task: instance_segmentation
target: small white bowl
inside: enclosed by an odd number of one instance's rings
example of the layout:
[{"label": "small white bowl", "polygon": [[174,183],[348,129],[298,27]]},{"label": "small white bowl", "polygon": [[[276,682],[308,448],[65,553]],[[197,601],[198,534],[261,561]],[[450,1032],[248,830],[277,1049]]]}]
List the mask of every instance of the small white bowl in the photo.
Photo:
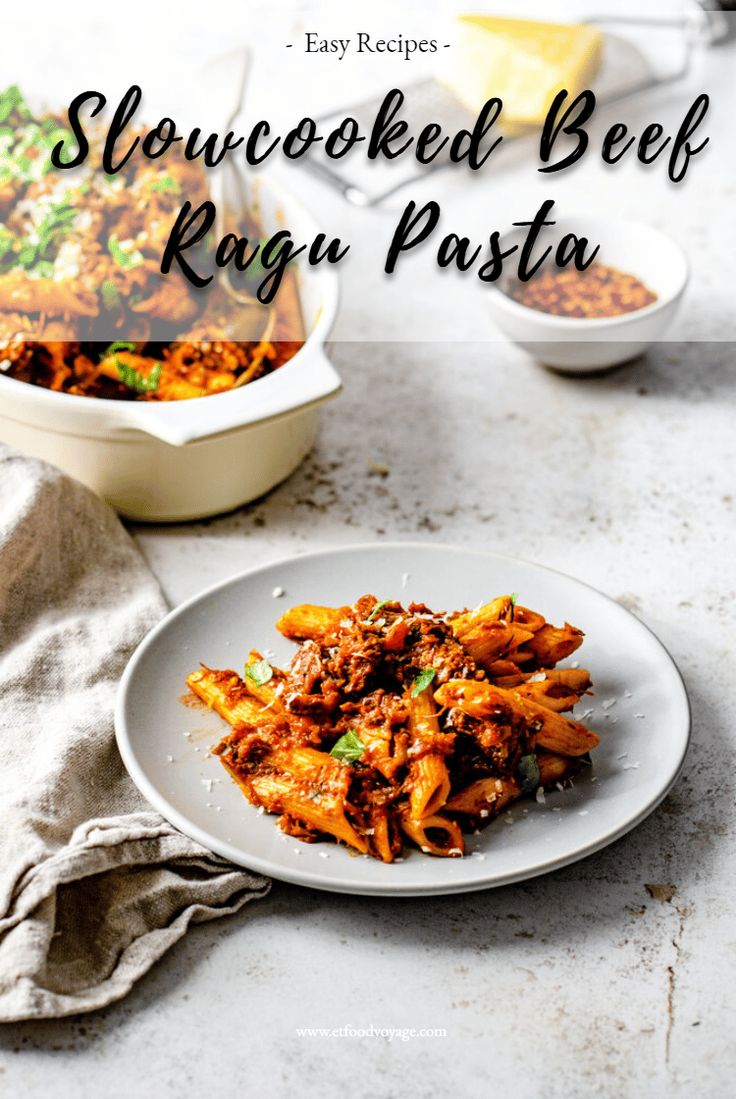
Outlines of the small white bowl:
[{"label": "small white bowl", "polygon": [[[488,300],[494,322],[502,333],[540,362],[561,372],[580,374],[600,372],[641,355],[671,324],[688,281],[689,271],[686,255],[677,243],[664,233],[645,224],[612,218],[583,217],[559,220],[541,234],[535,251],[538,255],[543,245],[555,245],[568,232],[587,237],[592,245],[600,244],[597,260],[638,278],[658,296],[650,306],[629,313],[603,318],[573,318],[544,313],[521,304],[509,296],[508,289],[515,275],[504,275],[489,293]],[[500,242],[504,250],[514,243],[523,244],[526,230],[520,229],[506,234]],[[505,262],[514,262],[516,254]]]}]

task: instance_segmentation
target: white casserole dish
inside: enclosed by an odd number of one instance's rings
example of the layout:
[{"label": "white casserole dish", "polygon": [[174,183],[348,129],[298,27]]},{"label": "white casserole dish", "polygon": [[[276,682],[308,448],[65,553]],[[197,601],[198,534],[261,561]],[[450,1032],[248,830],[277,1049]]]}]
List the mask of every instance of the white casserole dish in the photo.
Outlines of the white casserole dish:
[{"label": "white casserole dish", "polygon": [[[262,495],[288,476],[306,455],[315,440],[320,404],[339,393],[341,380],[324,354],[324,344],[336,314],[339,284],[334,269],[298,267],[299,288],[307,339],[295,356],[274,373],[238,389],[213,396],[161,403],[97,399],[56,392],[0,375],[0,440],[56,465],[103,496],[125,517],[146,521],[177,521],[200,518],[232,509]],[[248,185],[266,233],[288,226],[297,242],[310,241],[318,230],[311,217],[290,194],[272,182],[259,179]]]}]

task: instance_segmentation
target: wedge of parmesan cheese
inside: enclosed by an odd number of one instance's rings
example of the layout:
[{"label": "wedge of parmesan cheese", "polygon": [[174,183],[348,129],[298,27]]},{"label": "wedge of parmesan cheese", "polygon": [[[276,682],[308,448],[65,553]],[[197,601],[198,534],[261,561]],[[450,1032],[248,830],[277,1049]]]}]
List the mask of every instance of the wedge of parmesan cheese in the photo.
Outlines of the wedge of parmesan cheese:
[{"label": "wedge of parmesan cheese", "polygon": [[504,105],[502,120],[516,128],[535,127],[542,123],[555,95],[564,88],[573,96],[589,85],[600,64],[603,41],[601,32],[587,25],[566,25],[480,15],[463,15],[458,17],[460,25],[457,41],[445,55],[447,65],[439,77],[469,109],[476,113],[490,97],[501,97]]}]

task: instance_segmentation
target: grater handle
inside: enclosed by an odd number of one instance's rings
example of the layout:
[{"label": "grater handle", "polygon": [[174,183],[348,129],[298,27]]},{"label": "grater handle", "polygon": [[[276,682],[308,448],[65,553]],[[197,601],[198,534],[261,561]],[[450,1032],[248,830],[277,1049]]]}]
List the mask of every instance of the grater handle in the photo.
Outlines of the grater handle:
[{"label": "grater handle", "polygon": [[705,24],[704,36],[708,45],[718,45],[736,38],[736,0],[698,0],[698,4],[701,9]]}]

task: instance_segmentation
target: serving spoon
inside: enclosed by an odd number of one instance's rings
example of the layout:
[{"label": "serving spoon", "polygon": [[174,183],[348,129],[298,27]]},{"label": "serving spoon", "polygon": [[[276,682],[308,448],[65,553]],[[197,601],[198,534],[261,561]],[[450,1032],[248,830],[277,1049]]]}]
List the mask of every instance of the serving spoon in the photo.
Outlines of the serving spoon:
[{"label": "serving spoon", "polygon": [[[217,58],[203,67],[201,88],[219,115],[221,104],[228,104],[228,113],[221,132],[224,136],[232,130],[235,120],[241,111],[250,66],[249,51],[243,48]],[[226,335],[235,342],[255,342],[266,343],[272,338],[277,314],[273,306],[265,306],[253,295],[246,291],[234,288],[230,280],[228,268],[219,268],[217,276],[218,284],[226,296],[240,307],[236,317],[226,326]],[[245,208],[247,196],[239,170],[227,156],[219,169],[211,176],[210,193],[216,209],[215,228],[217,239],[222,239],[226,232],[226,184],[228,177],[233,181],[239,202]],[[252,372],[248,369],[234,384],[235,389],[251,379]]]}]

